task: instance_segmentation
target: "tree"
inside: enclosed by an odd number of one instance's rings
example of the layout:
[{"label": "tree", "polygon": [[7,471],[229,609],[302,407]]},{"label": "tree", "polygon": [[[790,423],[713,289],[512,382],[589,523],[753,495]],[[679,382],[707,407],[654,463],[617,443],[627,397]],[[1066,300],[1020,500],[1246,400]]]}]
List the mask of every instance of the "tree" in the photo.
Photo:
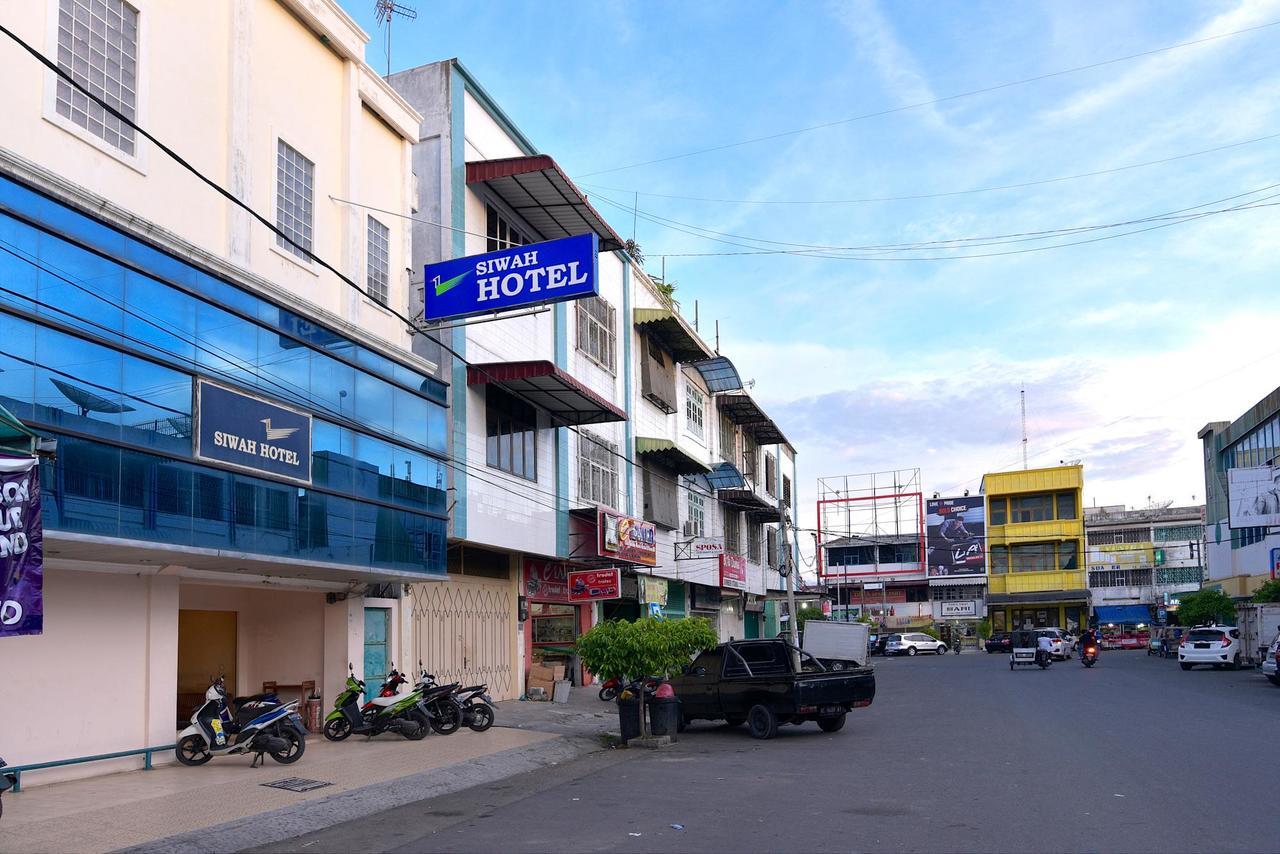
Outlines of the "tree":
[{"label": "tree", "polygon": [[1280,602],[1280,580],[1273,579],[1266,582],[1257,589],[1254,593],[1251,601],[1255,603],[1275,603]]},{"label": "tree", "polygon": [[990,618],[984,618],[979,623],[977,629],[978,637],[984,641],[992,636],[992,624]]},{"label": "tree", "polygon": [[1219,590],[1202,590],[1193,593],[1181,595],[1177,613],[1179,623],[1186,627],[1209,623],[1234,622],[1235,616],[1235,601]]},{"label": "tree", "polygon": [[795,629],[798,631],[803,631],[804,625],[807,620],[815,620],[822,621],[828,619],[819,606],[804,605],[797,608]]}]

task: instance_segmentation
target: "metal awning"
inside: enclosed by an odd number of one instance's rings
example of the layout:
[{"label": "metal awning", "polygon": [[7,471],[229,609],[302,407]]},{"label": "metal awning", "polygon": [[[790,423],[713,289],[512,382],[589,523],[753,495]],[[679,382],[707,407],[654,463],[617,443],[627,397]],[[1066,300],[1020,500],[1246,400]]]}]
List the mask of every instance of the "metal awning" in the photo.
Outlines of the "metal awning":
[{"label": "metal awning", "polygon": [[690,366],[696,369],[702,377],[709,391],[714,394],[718,393],[741,390],[743,386],[740,376],[732,362],[727,357],[715,356],[703,361],[691,363]]},{"label": "metal awning", "polygon": [[776,444],[788,444],[786,438],[775,424],[748,394],[728,394],[717,398],[718,407],[735,423],[752,432],[758,443],[763,445]]},{"label": "metal awning", "polygon": [[634,322],[637,328],[651,335],[671,352],[676,361],[682,363],[695,363],[713,359],[714,353],[711,349],[675,310],[666,308],[636,308],[634,312]]},{"label": "metal awning", "polygon": [[740,489],[745,487],[745,479],[740,471],[732,463],[722,462],[713,465],[710,472],[705,477],[710,487],[715,490]]},{"label": "metal awning", "polygon": [[1119,606],[1095,606],[1094,610],[1099,624],[1107,624],[1111,623],[1123,625],[1149,624],[1152,620],[1150,609],[1145,605],[1121,605]]},{"label": "metal awning", "polygon": [[596,393],[550,361],[525,361],[475,364],[468,367],[467,377],[468,385],[481,385],[492,383],[546,411],[552,416],[553,426],[571,426],[626,421],[627,416],[625,412]]},{"label": "metal awning", "polygon": [[35,453],[39,442],[39,437],[4,407],[0,404],[0,451],[25,456],[29,456]]},{"label": "metal awning", "polygon": [[778,516],[778,508],[759,496],[753,489],[745,488],[743,489],[725,489],[718,492],[717,499],[728,504],[737,510],[747,512],[753,521],[764,516],[771,516],[776,520]]},{"label": "metal awning", "polygon": [[549,155],[534,155],[466,163],[466,180],[468,185],[483,184],[547,240],[594,232],[600,238],[600,251],[621,250],[625,244]]},{"label": "metal awning", "polygon": [[1084,589],[1007,594],[987,593],[987,604],[1055,604],[1069,602],[1083,602],[1088,601],[1088,590]]},{"label": "metal awning", "polygon": [[636,454],[647,457],[679,474],[686,475],[705,474],[711,471],[710,467],[685,451],[672,440],[646,437],[637,437],[635,441]]},{"label": "metal awning", "polygon": [[981,586],[987,585],[987,577],[984,575],[971,575],[969,576],[953,576],[931,577],[928,579],[929,587]]}]

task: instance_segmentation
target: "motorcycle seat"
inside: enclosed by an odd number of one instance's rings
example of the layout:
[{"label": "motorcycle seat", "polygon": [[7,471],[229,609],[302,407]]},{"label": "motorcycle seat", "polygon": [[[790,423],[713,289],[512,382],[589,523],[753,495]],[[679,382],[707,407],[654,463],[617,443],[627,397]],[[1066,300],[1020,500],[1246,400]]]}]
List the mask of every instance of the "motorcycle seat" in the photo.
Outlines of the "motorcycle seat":
[{"label": "motorcycle seat", "polygon": [[233,708],[239,709],[247,704],[254,703],[278,704],[277,694],[270,692],[258,694],[235,698],[232,702]]},{"label": "motorcycle seat", "polygon": [[465,694],[474,692],[479,693],[484,693],[487,689],[487,685],[480,684],[482,685],[475,685],[460,689],[459,693]]},{"label": "motorcycle seat", "polygon": [[372,698],[369,702],[374,706],[383,707],[393,705],[403,700],[406,695],[397,695],[399,694],[385,697],[380,696]]}]

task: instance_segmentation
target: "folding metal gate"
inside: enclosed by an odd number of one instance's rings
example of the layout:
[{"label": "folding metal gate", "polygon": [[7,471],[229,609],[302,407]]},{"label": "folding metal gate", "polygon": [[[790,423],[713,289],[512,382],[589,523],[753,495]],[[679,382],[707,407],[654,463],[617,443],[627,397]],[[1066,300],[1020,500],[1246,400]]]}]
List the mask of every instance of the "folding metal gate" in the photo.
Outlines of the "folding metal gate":
[{"label": "folding metal gate", "polygon": [[439,682],[460,682],[464,685],[486,683],[494,700],[514,699],[520,695],[516,664],[516,592],[511,582],[480,578],[452,577],[446,582],[412,584],[414,664],[421,658],[428,671],[436,675]]}]

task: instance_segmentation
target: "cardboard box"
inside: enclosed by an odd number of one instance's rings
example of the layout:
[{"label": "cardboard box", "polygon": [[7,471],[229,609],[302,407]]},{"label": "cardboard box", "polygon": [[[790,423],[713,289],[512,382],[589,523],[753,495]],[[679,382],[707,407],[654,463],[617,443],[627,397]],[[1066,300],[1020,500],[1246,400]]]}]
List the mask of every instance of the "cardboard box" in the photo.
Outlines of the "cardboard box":
[{"label": "cardboard box", "polygon": [[538,664],[534,664],[529,667],[528,676],[529,679],[550,682],[556,681],[555,672],[555,668]]},{"label": "cardboard box", "polygon": [[548,699],[552,696],[554,688],[554,682],[550,680],[544,680],[531,677],[528,681],[526,695],[530,689],[540,688],[544,691],[544,696]]},{"label": "cardboard box", "polygon": [[558,682],[565,680],[566,670],[565,665],[559,664],[560,665],[555,665],[550,668],[552,672],[552,681]]}]

